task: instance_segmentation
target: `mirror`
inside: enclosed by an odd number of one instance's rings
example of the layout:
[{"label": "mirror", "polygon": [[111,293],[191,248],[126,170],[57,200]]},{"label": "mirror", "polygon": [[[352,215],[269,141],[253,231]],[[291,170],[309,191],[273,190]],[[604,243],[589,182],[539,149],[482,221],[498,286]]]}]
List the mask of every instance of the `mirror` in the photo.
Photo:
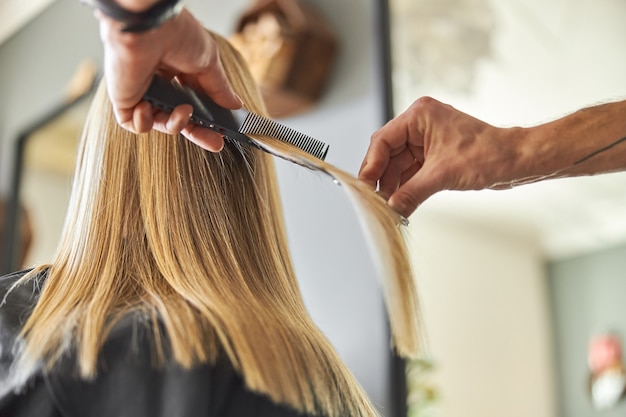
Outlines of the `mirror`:
[{"label": "mirror", "polygon": [[[547,181],[506,191],[442,192],[427,201],[411,218],[415,261],[429,342],[429,357],[408,366],[409,416],[451,415],[592,416],[600,412],[593,406],[586,352],[593,335],[609,330],[626,331],[624,303],[611,299],[611,292],[617,293],[623,279],[620,260],[626,258],[626,177],[623,173],[591,177]],[[492,124],[503,126],[528,126],[552,120],[588,105],[626,98],[626,55],[624,51],[626,3],[622,1],[458,0],[389,0],[391,71],[394,114],[399,114],[420,96],[429,95]],[[623,415],[626,408],[624,399],[614,402],[607,412]],[[611,262],[604,259],[611,250]]]},{"label": "mirror", "polygon": [[16,140],[13,177],[11,191],[2,214],[3,222],[7,226],[3,232],[3,245],[9,249],[2,252],[2,267],[7,272],[18,270],[34,264],[45,263],[51,260],[59,240],[64,221],[70,192],[78,142],[87,111],[88,103],[96,84],[97,72],[95,64],[91,61],[85,61],[80,64],[70,82],[63,93],[59,104],[53,107],[50,111],[33,122]]}]

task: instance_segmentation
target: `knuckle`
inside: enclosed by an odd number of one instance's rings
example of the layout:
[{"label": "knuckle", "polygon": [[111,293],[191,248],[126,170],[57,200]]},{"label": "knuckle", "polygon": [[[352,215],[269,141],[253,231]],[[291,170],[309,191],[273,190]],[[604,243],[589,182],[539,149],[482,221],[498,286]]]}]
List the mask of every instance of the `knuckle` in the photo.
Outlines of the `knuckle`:
[{"label": "knuckle", "polygon": [[422,96],[414,101],[409,110],[413,115],[418,114],[429,115],[435,114],[438,110],[441,107],[442,103],[435,99],[429,96]]},{"label": "knuckle", "polygon": [[429,109],[436,105],[439,102],[433,98],[429,96],[422,96],[414,101],[411,107],[420,110]]}]

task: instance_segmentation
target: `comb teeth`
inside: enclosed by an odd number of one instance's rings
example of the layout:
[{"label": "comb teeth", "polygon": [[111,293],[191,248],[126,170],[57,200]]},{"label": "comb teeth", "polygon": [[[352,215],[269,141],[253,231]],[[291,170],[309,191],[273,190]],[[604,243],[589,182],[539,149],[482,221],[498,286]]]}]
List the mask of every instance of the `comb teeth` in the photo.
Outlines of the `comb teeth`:
[{"label": "comb teeth", "polygon": [[252,113],[248,113],[240,127],[239,132],[245,134],[254,134],[272,137],[291,144],[319,159],[324,160],[329,149],[329,145],[316,139],[269,119]]}]

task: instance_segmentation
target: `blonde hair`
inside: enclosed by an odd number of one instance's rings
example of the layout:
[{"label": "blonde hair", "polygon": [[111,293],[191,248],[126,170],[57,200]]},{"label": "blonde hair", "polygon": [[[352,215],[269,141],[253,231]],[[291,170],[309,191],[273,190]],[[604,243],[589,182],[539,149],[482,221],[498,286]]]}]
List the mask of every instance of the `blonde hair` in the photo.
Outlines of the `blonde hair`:
[{"label": "blonde hair", "polygon": [[[377,414],[365,393],[309,316],[301,298],[287,246],[272,156],[257,149],[229,144],[217,155],[203,150],[180,136],[170,136],[154,131],[137,136],[117,126],[103,83],[95,95],[83,132],[73,188],[62,238],[52,264],[38,267],[22,279],[22,283],[47,271],[48,275],[37,304],[22,331],[27,344],[22,357],[24,364],[41,359],[49,369],[68,349],[75,349],[81,376],[94,377],[99,352],[113,325],[123,316],[138,311],[150,319],[156,342],[161,340],[159,321],[171,345],[173,360],[184,367],[214,362],[224,354],[243,377],[247,387],[304,412],[336,416]],[[265,137],[254,137],[255,142],[272,153],[326,173],[343,183],[355,202],[373,236],[384,284],[393,338],[399,354],[412,356],[419,350],[417,295],[399,225],[400,219],[374,192],[354,177],[287,144]],[[229,81],[249,109],[264,114],[261,99],[241,57],[224,39],[215,36]],[[166,360],[157,343],[157,357]]]}]

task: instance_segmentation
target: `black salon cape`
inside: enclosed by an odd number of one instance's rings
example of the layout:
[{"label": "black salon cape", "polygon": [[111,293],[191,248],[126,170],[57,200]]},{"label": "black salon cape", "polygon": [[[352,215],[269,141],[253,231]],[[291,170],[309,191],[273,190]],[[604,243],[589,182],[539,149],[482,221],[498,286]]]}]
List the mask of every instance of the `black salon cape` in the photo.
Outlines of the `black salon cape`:
[{"label": "black salon cape", "polygon": [[[75,368],[72,357],[65,358],[54,371],[34,375],[20,393],[10,392],[0,399],[0,417],[236,417],[306,417],[290,408],[275,404],[265,396],[247,390],[241,378],[229,363],[224,361],[212,366],[203,365],[188,371],[173,364],[157,370],[151,363],[151,345],[145,325],[137,325],[137,319],[127,319],[116,326],[107,340],[100,355],[98,376],[94,380],[86,381],[74,376]],[[39,291],[36,285],[29,284],[17,287],[10,293],[0,307],[0,378],[5,377],[12,360],[11,347],[22,325],[38,299]],[[4,299],[7,290],[25,271],[0,277],[0,300]]]}]

